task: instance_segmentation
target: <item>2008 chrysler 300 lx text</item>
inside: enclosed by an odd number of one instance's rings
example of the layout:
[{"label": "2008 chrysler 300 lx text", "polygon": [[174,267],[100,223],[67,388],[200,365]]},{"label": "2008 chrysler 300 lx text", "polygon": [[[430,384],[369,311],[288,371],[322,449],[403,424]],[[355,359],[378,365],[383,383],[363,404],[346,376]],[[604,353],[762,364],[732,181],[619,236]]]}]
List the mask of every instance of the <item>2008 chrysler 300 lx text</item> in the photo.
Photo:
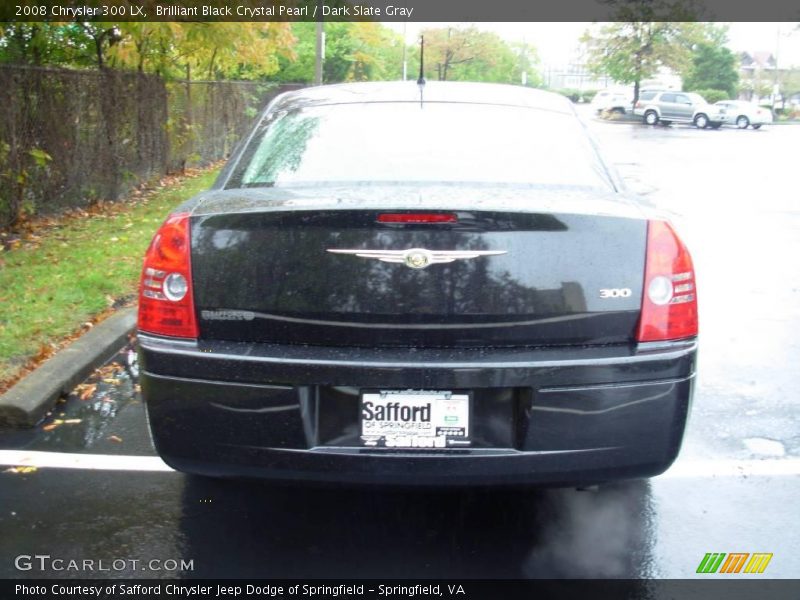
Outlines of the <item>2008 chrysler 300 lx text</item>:
[{"label": "2008 chrysler 300 lx text", "polygon": [[680,447],[692,395],[697,343],[697,305],[691,257],[673,229],[627,194],[603,160],[567,100],[547,92],[501,85],[390,83],[318,87],[282,95],[272,102],[210,190],[186,202],[167,219],[148,248],[142,275],[138,324],[143,389],[156,448],[166,462],[180,470],[207,475],[261,476],[275,479],[400,484],[581,484],[660,474],[672,463]]}]

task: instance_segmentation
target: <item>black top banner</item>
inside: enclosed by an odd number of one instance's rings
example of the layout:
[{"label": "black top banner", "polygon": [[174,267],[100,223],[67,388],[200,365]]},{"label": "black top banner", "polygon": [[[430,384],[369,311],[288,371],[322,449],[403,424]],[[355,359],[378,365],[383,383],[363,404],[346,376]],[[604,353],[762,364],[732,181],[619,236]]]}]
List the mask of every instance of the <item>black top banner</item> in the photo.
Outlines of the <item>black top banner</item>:
[{"label": "black top banner", "polygon": [[675,21],[760,22],[800,21],[800,3],[794,0],[635,0],[329,0],[17,0],[4,0],[0,9],[0,21],[112,21],[121,22],[154,21],[242,22],[255,21],[372,21],[395,22],[496,22]]}]

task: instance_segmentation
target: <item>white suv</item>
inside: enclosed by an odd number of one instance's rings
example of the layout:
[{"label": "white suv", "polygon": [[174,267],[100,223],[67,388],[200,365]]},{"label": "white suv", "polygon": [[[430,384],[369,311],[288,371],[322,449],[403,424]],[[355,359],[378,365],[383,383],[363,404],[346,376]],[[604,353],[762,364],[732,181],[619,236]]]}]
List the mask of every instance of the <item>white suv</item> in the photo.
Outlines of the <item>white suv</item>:
[{"label": "white suv", "polygon": [[609,112],[613,113],[624,114],[631,111],[633,100],[632,92],[627,90],[623,91],[615,90],[600,90],[593,98],[590,105],[595,113]]},{"label": "white suv", "polygon": [[644,124],[655,125],[660,122],[667,125],[673,122],[684,123],[691,123],[700,128],[710,127],[716,129],[720,127],[725,120],[725,115],[720,112],[720,108],[707,103],[703,97],[696,93],[668,91],[648,91],[642,92],[634,107],[634,114],[643,117]]}]

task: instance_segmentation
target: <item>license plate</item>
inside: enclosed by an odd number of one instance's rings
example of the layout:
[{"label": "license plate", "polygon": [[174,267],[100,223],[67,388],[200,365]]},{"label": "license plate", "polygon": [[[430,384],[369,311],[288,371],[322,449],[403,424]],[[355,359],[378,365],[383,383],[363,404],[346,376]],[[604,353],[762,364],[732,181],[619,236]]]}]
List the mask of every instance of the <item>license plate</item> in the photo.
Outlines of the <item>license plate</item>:
[{"label": "license plate", "polygon": [[455,393],[448,391],[408,391],[390,391],[368,392],[362,394],[360,408],[361,440],[365,446],[397,448],[441,448],[469,446],[470,395],[466,393]]}]

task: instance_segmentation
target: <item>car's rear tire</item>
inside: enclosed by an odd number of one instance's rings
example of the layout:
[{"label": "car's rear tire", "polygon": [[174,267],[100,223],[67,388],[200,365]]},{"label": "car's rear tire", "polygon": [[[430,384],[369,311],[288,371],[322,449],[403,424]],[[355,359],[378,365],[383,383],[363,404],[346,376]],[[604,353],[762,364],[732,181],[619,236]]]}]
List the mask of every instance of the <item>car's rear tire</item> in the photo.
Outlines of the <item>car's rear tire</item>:
[{"label": "car's rear tire", "polygon": [[753,123],[752,128],[756,130],[761,128],[762,124],[754,124]]},{"label": "car's rear tire", "polygon": [[659,122],[659,118],[656,112],[652,110],[648,110],[644,115],[643,120],[645,124],[653,126]]},{"label": "car's rear tire", "polygon": [[742,115],[741,115],[737,117],[736,124],[738,128],[742,129],[746,129],[750,124],[749,120],[746,116]]},{"label": "car's rear tire", "polygon": [[698,128],[702,129],[708,127],[709,123],[709,120],[706,114],[701,113],[696,115],[694,119],[694,125]]}]

